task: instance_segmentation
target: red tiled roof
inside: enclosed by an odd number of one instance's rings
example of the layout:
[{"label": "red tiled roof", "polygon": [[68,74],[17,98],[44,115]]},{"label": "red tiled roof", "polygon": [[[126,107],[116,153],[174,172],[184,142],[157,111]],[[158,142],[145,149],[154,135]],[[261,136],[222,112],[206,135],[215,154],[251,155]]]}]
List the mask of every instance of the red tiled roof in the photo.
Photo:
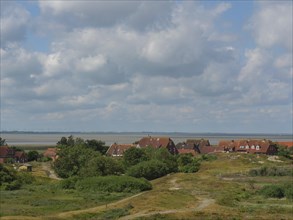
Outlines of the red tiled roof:
[{"label": "red tiled roof", "polygon": [[47,150],[42,154],[46,157],[56,157],[57,153],[57,150],[59,149],[55,148],[47,148]]},{"label": "red tiled roof", "polygon": [[199,149],[200,153],[203,154],[207,154],[217,152],[221,152],[224,150],[220,147],[214,146],[200,146]]},{"label": "red tiled roof", "polygon": [[162,148],[166,148],[172,154],[178,154],[178,151],[173,141],[168,137],[155,137],[147,136],[149,137],[144,137],[139,141],[137,146],[140,147],[144,148],[145,147]]},{"label": "red tiled roof", "polygon": [[21,151],[16,151],[14,155],[16,158],[20,158],[25,157],[25,152]]},{"label": "red tiled roof", "polygon": [[112,156],[123,156],[123,153],[128,149],[132,147],[135,147],[135,145],[131,144],[119,144],[115,143],[111,145],[107,151],[106,154]]},{"label": "red tiled roof", "polygon": [[166,137],[154,137],[148,136],[150,137],[144,137],[138,142],[139,147],[146,147],[150,146],[156,148],[167,148],[169,144],[170,141],[173,141],[170,138]]},{"label": "red tiled roof", "polygon": [[289,142],[291,141],[285,141],[287,142],[283,141],[282,142],[278,142],[276,143],[282,146],[284,146],[288,148],[293,147],[293,141]]},{"label": "red tiled roof", "polygon": [[247,139],[249,140],[244,140],[220,141],[218,145],[218,146],[224,150],[229,150],[233,149],[233,151],[245,152],[250,153],[259,153],[270,154],[275,152],[276,150],[271,141],[267,140],[251,140]]},{"label": "red tiled roof", "polygon": [[7,146],[0,146],[0,157],[4,158],[9,157],[13,157],[14,155],[14,149],[11,148]]}]

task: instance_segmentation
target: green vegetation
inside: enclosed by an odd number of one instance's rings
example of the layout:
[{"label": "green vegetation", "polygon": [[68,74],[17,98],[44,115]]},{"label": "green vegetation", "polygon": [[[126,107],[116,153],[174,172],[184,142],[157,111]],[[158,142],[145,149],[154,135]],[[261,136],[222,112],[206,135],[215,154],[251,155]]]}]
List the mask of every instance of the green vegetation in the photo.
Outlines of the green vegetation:
[{"label": "green vegetation", "polygon": [[6,218],[21,219],[37,216],[41,219],[117,219],[121,217],[139,219],[264,219],[291,219],[293,204],[292,166],[292,160],[284,156],[280,156],[274,160],[265,155],[241,154],[241,153],[201,155],[195,157],[191,155],[172,155],[165,149],[144,148],[146,149],[132,148],[126,151],[124,158],[114,158],[103,155],[101,151],[89,146],[84,140],[71,137],[62,139],[58,145],[60,149],[58,153],[59,158],[53,163],[56,173],[65,179],[57,180],[48,178],[50,162],[44,163],[37,161],[30,162],[33,166],[33,172],[21,172],[13,169],[12,165],[0,165],[1,197],[1,218],[5,220],[6,216],[17,216]]},{"label": "green vegetation", "polygon": [[94,191],[111,192],[137,192],[141,191],[150,190],[152,187],[150,183],[144,179],[140,179],[127,176],[107,176],[103,177],[90,177],[77,180],[75,184],[75,188],[78,190]]},{"label": "green vegetation", "polygon": [[6,190],[15,190],[19,189],[25,184],[29,184],[33,183],[34,179],[34,178],[31,174],[24,172],[19,172],[15,171],[12,167],[5,166],[1,164],[0,165],[0,188]]},{"label": "green vegetation", "polygon": [[163,162],[156,160],[148,160],[150,161],[145,161],[138,163],[138,164],[131,167],[127,170],[127,175],[132,176],[138,178],[144,177],[145,178],[148,180],[152,180],[163,176],[169,173],[169,170],[167,164]]},{"label": "green vegetation", "polygon": [[264,166],[260,168],[251,169],[249,172],[249,175],[254,176],[293,176],[293,171],[292,167],[288,166],[287,167],[281,166],[272,166],[270,167]]},{"label": "green vegetation", "polygon": [[149,190],[153,187],[152,186],[149,182],[142,178],[139,179],[128,176],[106,176],[102,177],[89,177],[85,178],[73,177],[60,181],[59,185],[60,183],[61,188],[66,189],[76,189],[79,191],[92,191],[97,192],[95,191],[110,192],[137,192],[142,191]]},{"label": "green vegetation", "polygon": [[276,143],[276,146],[278,151],[277,155],[282,156],[287,158],[291,158],[291,157],[293,154],[293,146],[287,148],[286,146],[282,146],[282,145]]},{"label": "green vegetation", "polygon": [[180,172],[189,173],[194,173],[198,171],[200,167],[200,159],[197,158],[192,156],[191,154],[184,154],[179,156],[177,160],[179,166],[179,170]]}]

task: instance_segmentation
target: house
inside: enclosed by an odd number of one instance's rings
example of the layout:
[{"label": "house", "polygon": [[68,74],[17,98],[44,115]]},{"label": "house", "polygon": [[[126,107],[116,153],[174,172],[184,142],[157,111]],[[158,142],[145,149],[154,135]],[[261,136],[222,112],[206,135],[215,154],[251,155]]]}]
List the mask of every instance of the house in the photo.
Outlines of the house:
[{"label": "house", "polygon": [[147,136],[149,137],[144,137],[138,142],[137,147],[141,148],[150,147],[157,148],[155,149],[161,148],[165,148],[172,154],[178,154],[178,151],[174,143],[171,138],[167,137],[155,137]]},{"label": "house", "polygon": [[236,151],[243,152],[243,151],[248,153],[263,154],[273,155],[277,153],[277,149],[275,144],[273,144],[273,142],[269,140],[264,139],[262,140],[242,140],[238,141],[238,145],[236,149]]},{"label": "house", "polygon": [[132,147],[136,147],[136,145],[132,144],[119,144],[115,143],[111,145],[108,149],[106,153],[106,155],[111,156],[123,156],[123,153],[128,149]]},{"label": "house", "polygon": [[223,150],[220,148],[216,146],[211,146],[209,140],[205,139],[187,139],[186,142],[178,143],[176,146],[180,154],[188,153],[192,153],[193,155],[202,154],[206,154],[218,152],[222,152]]},{"label": "house", "polygon": [[262,154],[266,154],[271,155],[276,154],[277,150],[276,146],[272,141],[268,140],[251,140],[247,139],[249,140],[240,140],[224,141],[220,141],[218,147],[223,149],[224,151],[233,152],[242,152],[247,153]]},{"label": "house", "polygon": [[57,152],[58,148],[47,148],[47,149],[43,154],[44,158],[45,157],[51,158],[54,162],[57,158]]},{"label": "house", "polygon": [[234,141],[236,140],[220,140],[218,144],[218,148],[225,152],[234,152],[236,149],[238,143],[236,142]]},{"label": "house", "polygon": [[16,151],[15,149],[8,146],[0,146],[0,163],[4,163],[9,161],[12,162],[18,162],[22,163],[27,161],[27,157],[24,151]]},{"label": "house", "polygon": [[27,162],[27,156],[24,151],[15,151],[14,157],[16,162],[23,163]]}]

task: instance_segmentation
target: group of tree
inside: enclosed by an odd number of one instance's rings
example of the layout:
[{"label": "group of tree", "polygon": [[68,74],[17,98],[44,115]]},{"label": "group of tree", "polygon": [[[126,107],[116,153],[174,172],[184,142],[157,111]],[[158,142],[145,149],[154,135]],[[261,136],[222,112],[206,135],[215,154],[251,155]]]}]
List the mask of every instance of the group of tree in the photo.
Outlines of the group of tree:
[{"label": "group of tree", "polygon": [[81,138],[74,138],[71,134],[68,138],[64,137],[61,138],[57,143],[57,147],[61,148],[66,147],[72,147],[77,145],[80,146],[82,145],[83,146],[99,152],[104,155],[108,149],[108,146],[105,145],[105,142],[98,140],[93,139],[89,140],[85,140]]},{"label": "group of tree", "polygon": [[197,172],[200,165],[200,161],[191,155],[173,155],[169,153],[167,149],[162,148],[156,149],[151,147],[143,148],[131,148],[125,151],[123,158],[115,158],[103,155],[106,148],[104,142],[93,140],[84,140],[80,138],[74,138],[72,135],[67,138],[63,137],[57,144],[59,148],[58,154],[58,158],[54,163],[54,169],[59,176],[63,178],[67,178],[75,176],[82,177],[104,176],[113,175],[120,175],[124,174],[130,176],[138,178],[143,178],[150,180],[163,176],[170,173],[178,172]]}]

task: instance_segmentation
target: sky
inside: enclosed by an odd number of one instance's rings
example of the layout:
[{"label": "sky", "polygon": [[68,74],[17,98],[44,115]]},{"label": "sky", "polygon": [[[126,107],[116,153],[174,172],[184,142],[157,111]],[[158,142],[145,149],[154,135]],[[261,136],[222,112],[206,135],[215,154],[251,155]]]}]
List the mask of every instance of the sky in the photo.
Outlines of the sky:
[{"label": "sky", "polygon": [[31,131],[132,132],[148,131],[153,132],[184,132],[255,133],[292,133],[292,84],[293,80],[292,61],[292,1],[72,1],[13,1],[1,0],[1,42],[0,46],[1,58],[1,131]]}]

